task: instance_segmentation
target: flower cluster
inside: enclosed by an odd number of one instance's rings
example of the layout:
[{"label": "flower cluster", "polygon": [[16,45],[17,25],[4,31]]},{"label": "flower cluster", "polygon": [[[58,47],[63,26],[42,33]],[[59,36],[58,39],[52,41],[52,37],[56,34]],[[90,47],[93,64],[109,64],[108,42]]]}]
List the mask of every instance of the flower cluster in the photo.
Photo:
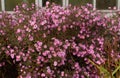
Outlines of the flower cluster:
[{"label": "flower cluster", "polygon": [[[19,74],[17,75],[21,78],[87,78],[85,77],[94,78],[99,78],[99,76],[98,72],[96,68],[89,60],[90,59],[98,65],[101,65],[106,63],[107,57],[107,53],[105,47],[105,43],[107,38],[108,39],[109,38],[114,40],[114,39],[118,38],[119,33],[118,33],[120,25],[120,18],[116,17],[115,19],[107,17],[103,17],[101,14],[94,10],[92,10],[92,5],[90,4],[85,5],[87,6],[75,7],[69,6],[65,8],[61,7],[62,6],[51,5],[51,7],[48,3],[47,6],[43,8],[38,8],[36,11],[36,8],[33,4],[30,8],[27,4],[22,4],[22,6],[16,6],[14,14],[9,14],[4,12],[0,14],[0,67],[2,68],[7,63],[3,60],[5,59],[7,60],[12,59],[11,64],[17,64]],[[114,56],[115,51],[112,51],[111,54],[114,58],[116,55]],[[118,58],[115,59],[118,59],[120,55],[117,55]],[[110,35],[112,37],[107,37]],[[117,19],[119,20],[114,20]]]}]

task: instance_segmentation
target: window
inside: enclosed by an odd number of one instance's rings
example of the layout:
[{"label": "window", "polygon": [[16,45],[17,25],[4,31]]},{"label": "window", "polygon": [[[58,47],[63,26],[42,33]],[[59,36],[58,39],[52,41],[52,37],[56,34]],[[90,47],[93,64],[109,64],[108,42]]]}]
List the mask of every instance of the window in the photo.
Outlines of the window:
[{"label": "window", "polygon": [[26,0],[27,2],[31,4],[32,3],[33,3],[35,4],[35,0]]},{"label": "window", "polygon": [[22,2],[26,2],[30,4],[32,3],[36,4],[36,5],[41,7],[45,6],[46,2],[46,1],[50,1],[51,3],[55,3],[60,5],[63,6],[63,5],[66,6],[66,1],[68,2],[68,0],[4,0],[0,0],[0,10],[3,11],[13,11],[13,8],[16,8],[14,7]]},{"label": "window", "polygon": [[12,11],[14,9],[12,8],[16,8],[14,7],[23,1],[21,0],[5,0],[5,10],[8,11]]},{"label": "window", "polygon": [[86,5],[84,4],[88,3],[92,4],[94,2],[91,0],[69,0],[69,3],[72,5],[80,6],[81,5]]},{"label": "window", "polygon": [[110,6],[111,8],[115,7],[120,10],[120,0],[69,0],[69,2],[68,0],[69,4],[73,5],[77,5],[78,6],[83,5],[87,3],[89,3],[93,4],[94,9],[103,10],[107,10]]},{"label": "window", "polygon": [[108,9],[109,7],[114,8],[112,7],[117,7],[117,0],[96,0],[96,8],[100,10],[104,9]]},{"label": "window", "polygon": [[62,0],[43,0],[43,1],[42,5],[45,6],[46,2],[49,1],[51,2],[49,3],[54,3],[62,6]]},{"label": "window", "polygon": [[0,0],[0,10],[3,11],[14,11],[12,10],[16,7],[15,6],[23,2],[26,2],[30,4],[33,3],[35,4],[35,0]]}]

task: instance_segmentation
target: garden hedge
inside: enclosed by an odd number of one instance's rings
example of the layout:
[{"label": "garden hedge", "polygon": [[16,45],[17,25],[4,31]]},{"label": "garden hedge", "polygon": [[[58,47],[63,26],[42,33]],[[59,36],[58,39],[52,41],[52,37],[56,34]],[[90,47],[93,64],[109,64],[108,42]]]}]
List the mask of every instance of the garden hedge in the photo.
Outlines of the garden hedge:
[{"label": "garden hedge", "polygon": [[45,7],[36,9],[35,5],[28,6],[28,5],[24,3],[21,5],[16,7],[13,14],[8,14],[10,13],[4,12],[0,13],[0,78],[96,78],[105,77],[103,78],[115,77],[115,78],[119,77],[120,67],[120,50],[119,46],[120,42],[120,12],[118,11],[115,16],[109,17],[103,16],[102,13],[97,12],[96,10],[91,10],[93,9],[91,4],[88,4],[85,6],[78,7],[74,6],[69,6],[65,8],[62,7],[54,4],[50,5],[48,1]]}]

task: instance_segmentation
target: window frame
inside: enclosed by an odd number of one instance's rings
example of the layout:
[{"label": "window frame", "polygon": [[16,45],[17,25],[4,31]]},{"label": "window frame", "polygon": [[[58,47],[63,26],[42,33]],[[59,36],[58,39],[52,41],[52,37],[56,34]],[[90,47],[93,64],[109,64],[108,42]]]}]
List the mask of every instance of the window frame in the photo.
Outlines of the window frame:
[{"label": "window frame", "polygon": [[62,0],[63,1],[63,5],[61,6],[66,7],[69,5],[69,0]]},{"label": "window frame", "polygon": [[3,0],[1,0],[1,11],[5,11],[5,1]]},{"label": "window frame", "polygon": [[117,7],[119,11],[120,9],[120,0],[117,0]]}]

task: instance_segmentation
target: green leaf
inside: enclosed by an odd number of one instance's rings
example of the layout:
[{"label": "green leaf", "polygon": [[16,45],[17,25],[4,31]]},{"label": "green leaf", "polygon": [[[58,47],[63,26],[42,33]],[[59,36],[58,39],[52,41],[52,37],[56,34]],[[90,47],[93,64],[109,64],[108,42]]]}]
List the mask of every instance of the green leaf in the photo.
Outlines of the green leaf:
[{"label": "green leaf", "polygon": [[92,61],[93,60],[88,59],[93,65],[99,69],[100,73],[105,73],[103,74],[109,75],[109,73],[102,65],[98,65]]},{"label": "green leaf", "polygon": [[100,66],[99,67],[100,72],[104,73],[109,74],[109,73],[104,67]]},{"label": "green leaf", "polygon": [[112,73],[112,75],[116,74],[119,69],[120,69],[120,64]]}]

